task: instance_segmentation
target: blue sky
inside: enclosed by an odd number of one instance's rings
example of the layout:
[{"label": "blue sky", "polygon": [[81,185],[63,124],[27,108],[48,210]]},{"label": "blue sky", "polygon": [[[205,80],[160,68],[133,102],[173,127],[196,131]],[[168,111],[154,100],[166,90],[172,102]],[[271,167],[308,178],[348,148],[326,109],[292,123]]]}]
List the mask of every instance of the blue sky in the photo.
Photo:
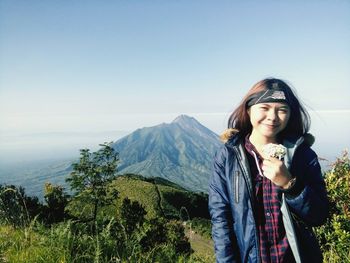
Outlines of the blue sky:
[{"label": "blue sky", "polygon": [[[3,156],[13,149],[19,150],[36,146],[40,143],[27,134],[39,134],[79,132],[130,131],[142,127],[172,121],[178,114],[187,114],[195,117],[205,125],[218,133],[225,129],[227,117],[250,87],[260,79],[272,76],[283,78],[293,85],[302,101],[308,106],[313,117],[313,132],[319,139],[315,147],[326,157],[330,146],[337,152],[350,145],[348,135],[350,131],[350,1],[291,1],[106,1],[33,1],[1,0],[0,5],[0,144]],[[41,148],[51,144],[42,142]]]}]

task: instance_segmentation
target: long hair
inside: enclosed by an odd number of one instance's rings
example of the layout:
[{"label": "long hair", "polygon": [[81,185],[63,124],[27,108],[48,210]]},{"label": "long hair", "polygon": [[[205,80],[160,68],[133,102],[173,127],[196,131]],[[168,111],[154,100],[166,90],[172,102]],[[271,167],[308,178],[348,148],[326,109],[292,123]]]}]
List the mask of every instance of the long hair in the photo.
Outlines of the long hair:
[{"label": "long hair", "polygon": [[243,137],[252,132],[252,127],[249,116],[248,112],[247,101],[253,94],[270,89],[278,88],[283,90],[288,101],[289,105],[291,111],[289,120],[285,129],[278,134],[278,137],[281,139],[288,137],[301,136],[305,134],[309,131],[311,123],[310,117],[308,113],[295,94],[291,87],[285,82],[279,79],[273,78],[268,78],[260,81],[253,86],[248,92],[243,99],[239,105],[232,113],[229,118],[228,123],[228,128],[233,128],[238,130]]}]

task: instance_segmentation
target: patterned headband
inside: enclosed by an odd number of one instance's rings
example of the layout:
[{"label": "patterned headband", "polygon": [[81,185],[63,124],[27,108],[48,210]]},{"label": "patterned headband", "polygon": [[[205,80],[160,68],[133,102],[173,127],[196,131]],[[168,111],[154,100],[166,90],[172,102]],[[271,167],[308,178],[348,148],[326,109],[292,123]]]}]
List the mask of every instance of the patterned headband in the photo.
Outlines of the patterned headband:
[{"label": "patterned headband", "polygon": [[289,104],[287,99],[283,90],[279,89],[268,89],[254,94],[250,96],[247,100],[247,104],[246,102],[247,107],[249,107],[256,104],[261,103],[277,102],[281,102]]}]

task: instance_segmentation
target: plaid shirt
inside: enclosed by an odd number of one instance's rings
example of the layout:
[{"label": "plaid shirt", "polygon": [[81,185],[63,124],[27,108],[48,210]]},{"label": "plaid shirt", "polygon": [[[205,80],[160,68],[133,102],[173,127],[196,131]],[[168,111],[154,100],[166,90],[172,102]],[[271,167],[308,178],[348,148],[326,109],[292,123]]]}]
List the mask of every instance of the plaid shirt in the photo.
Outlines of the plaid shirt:
[{"label": "plaid shirt", "polygon": [[[245,142],[245,148],[249,154],[247,154],[253,181],[255,188],[256,205],[257,209],[256,213],[257,217],[256,219],[259,235],[261,259],[262,263],[276,263],[274,262],[290,263],[295,261],[290,248],[282,221],[282,214],[280,210],[281,202],[281,195],[279,191],[279,187],[275,185],[267,178],[259,174],[259,170],[261,170],[263,158],[259,154],[249,140],[247,135]],[[260,165],[258,170],[257,163]]]}]

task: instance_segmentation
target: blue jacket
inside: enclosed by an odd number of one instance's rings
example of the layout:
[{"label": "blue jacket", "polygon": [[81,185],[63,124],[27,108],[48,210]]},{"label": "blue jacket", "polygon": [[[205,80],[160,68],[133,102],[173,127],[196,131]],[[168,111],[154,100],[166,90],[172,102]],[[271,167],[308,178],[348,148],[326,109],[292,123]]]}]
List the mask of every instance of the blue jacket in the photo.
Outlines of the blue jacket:
[{"label": "blue jacket", "polygon": [[[209,207],[212,223],[212,236],[215,243],[216,262],[260,262],[259,237],[255,221],[256,214],[253,185],[243,144],[243,140],[237,132],[217,152],[214,159],[213,170],[209,185]],[[283,142],[288,151],[284,159],[285,165],[296,179],[294,186],[287,190],[281,190],[281,209],[286,234],[296,262],[322,262],[322,256],[316,239],[310,227],[320,225],[324,223],[329,213],[327,196],[325,186],[317,156],[308,143],[302,137],[295,140],[287,140]]]}]

